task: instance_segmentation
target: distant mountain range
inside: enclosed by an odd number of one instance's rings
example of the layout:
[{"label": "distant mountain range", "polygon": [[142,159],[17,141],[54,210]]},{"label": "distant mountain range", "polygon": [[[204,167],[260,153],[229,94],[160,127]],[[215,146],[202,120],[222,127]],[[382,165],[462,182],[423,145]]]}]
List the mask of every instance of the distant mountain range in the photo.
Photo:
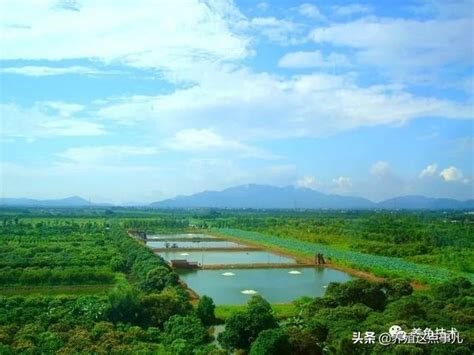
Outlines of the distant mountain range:
[{"label": "distant mountain range", "polygon": [[[452,209],[474,209],[474,200],[459,201],[454,199],[438,198],[432,198],[414,195],[397,197],[376,203],[364,198],[321,193],[311,189],[291,186],[283,187],[251,184],[229,188],[222,191],[207,191],[187,196],[178,196],[174,198],[152,203],[147,207],[158,208],[217,208],[240,209],[388,209],[392,210],[407,209],[447,210]],[[0,206],[7,207],[81,207],[112,206],[111,204],[101,203],[93,203],[77,196],[53,200],[38,200],[22,198],[0,198]]]},{"label": "distant mountain range", "polygon": [[364,198],[320,193],[311,189],[291,186],[283,187],[250,184],[229,188],[222,191],[207,191],[188,196],[181,196],[153,203],[149,206],[156,208],[197,208],[201,207],[216,208],[232,208],[271,209],[474,209],[474,200],[460,201],[452,199],[436,198],[430,198],[422,196],[403,196],[376,203]]},{"label": "distant mountain range", "polygon": [[474,209],[474,200],[469,200],[461,201],[453,199],[445,198],[431,198],[423,196],[417,195],[411,195],[409,196],[403,196],[390,199],[381,202],[377,204],[377,208],[390,209],[429,209],[433,210],[446,209]]},{"label": "distant mountain range", "polygon": [[0,206],[23,207],[86,207],[96,205],[78,196],[73,196],[68,198],[60,199],[44,200],[40,200],[24,198],[0,198]]}]

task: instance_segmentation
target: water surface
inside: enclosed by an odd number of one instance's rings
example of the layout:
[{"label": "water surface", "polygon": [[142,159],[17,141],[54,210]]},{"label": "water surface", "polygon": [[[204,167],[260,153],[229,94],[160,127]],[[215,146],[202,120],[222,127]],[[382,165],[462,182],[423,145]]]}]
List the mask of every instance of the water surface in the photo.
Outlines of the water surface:
[{"label": "water surface", "polygon": [[207,234],[199,233],[181,233],[177,234],[153,234],[147,235],[147,239],[150,240],[170,239],[175,238],[191,238],[189,239],[198,238],[217,238],[215,237]]},{"label": "water surface", "polygon": [[183,251],[172,250],[168,251],[159,252],[160,256],[167,260],[180,259],[185,259],[189,261],[195,261],[203,265],[228,264],[242,264],[265,263],[297,263],[294,259],[287,257],[264,251],[187,251]]},{"label": "water surface", "polygon": [[168,243],[168,246],[176,245],[177,248],[229,248],[246,247],[246,245],[240,244],[234,242],[222,240],[212,241],[201,241],[197,240],[189,241],[178,241],[168,240],[166,241],[148,241],[147,246],[154,248],[166,248],[166,243]]},{"label": "water surface", "polygon": [[[271,303],[287,303],[303,296],[317,297],[324,295],[328,282],[344,282],[354,278],[348,274],[334,269],[320,267],[309,267],[305,268],[243,269],[221,270],[201,270],[193,271],[177,270],[182,280],[186,282],[188,286],[200,295],[207,295],[213,298],[215,304],[245,304],[253,294],[259,294]],[[289,273],[296,270],[302,273]],[[224,272],[229,276],[223,276]]]}]

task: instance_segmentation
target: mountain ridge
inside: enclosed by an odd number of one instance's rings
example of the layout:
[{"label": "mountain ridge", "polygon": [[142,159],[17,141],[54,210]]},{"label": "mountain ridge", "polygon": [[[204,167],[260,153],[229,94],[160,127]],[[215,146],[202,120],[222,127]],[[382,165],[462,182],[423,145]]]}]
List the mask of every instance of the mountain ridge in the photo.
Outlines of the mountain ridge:
[{"label": "mountain ridge", "polygon": [[0,206],[9,207],[85,207],[101,205],[93,203],[81,197],[77,196],[71,196],[66,198],[58,199],[47,199],[43,200],[26,198],[0,198]]},{"label": "mountain ridge", "polygon": [[434,198],[418,195],[401,196],[385,200],[377,203],[361,197],[330,194],[325,194],[308,188],[291,186],[279,187],[267,185],[250,184],[237,186],[218,191],[206,191],[186,196],[181,196],[152,203],[148,206],[155,208],[230,208],[269,209],[474,209],[474,200],[459,201],[454,199],[440,198]]},{"label": "mountain ridge", "polygon": [[[144,207],[172,209],[187,208],[258,209],[376,209],[399,210],[431,210],[474,209],[474,199],[462,201],[448,198],[435,198],[418,195],[410,195],[394,197],[377,203],[362,197],[327,194],[308,188],[291,186],[278,187],[269,185],[248,184],[231,187],[220,191],[205,191],[189,195],[182,195],[148,204],[139,204]],[[0,207],[104,207],[114,205],[107,203],[94,203],[78,196],[73,196],[60,199],[50,199],[42,200],[26,198],[0,198]],[[117,205],[122,207],[127,205]]]}]

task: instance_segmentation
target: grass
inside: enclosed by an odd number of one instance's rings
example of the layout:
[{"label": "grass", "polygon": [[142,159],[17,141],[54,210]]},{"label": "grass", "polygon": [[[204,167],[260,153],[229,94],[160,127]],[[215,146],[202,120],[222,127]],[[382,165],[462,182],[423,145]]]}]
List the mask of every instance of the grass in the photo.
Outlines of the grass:
[{"label": "grass", "polygon": [[[233,313],[245,310],[247,306],[245,304],[241,305],[217,305],[215,309],[215,316],[219,322],[223,322],[233,314]],[[295,304],[289,303],[287,304],[273,304],[271,305],[274,312],[275,317],[278,319],[284,319],[289,318],[296,315],[296,309]]]}]

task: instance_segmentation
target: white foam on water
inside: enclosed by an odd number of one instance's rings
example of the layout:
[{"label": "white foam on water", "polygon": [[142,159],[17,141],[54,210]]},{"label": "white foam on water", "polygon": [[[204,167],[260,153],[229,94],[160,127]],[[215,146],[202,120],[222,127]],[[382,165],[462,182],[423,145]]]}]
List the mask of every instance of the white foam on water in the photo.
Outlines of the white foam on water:
[{"label": "white foam on water", "polygon": [[257,291],[249,289],[250,290],[242,290],[241,293],[244,294],[250,295],[257,294]]},{"label": "white foam on water", "polygon": [[188,253],[180,253],[181,256],[187,256],[190,254]]},{"label": "white foam on water", "polygon": [[287,272],[290,274],[291,274],[298,275],[296,274],[301,274],[301,272],[296,270],[292,270],[292,271]]},{"label": "white foam on water", "polygon": [[235,276],[235,273],[229,272],[225,272],[221,274],[224,276]]},{"label": "white foam on water", "polygon": [[324,285],[323,288],[327,288],[328,286],[329,285]]}]

